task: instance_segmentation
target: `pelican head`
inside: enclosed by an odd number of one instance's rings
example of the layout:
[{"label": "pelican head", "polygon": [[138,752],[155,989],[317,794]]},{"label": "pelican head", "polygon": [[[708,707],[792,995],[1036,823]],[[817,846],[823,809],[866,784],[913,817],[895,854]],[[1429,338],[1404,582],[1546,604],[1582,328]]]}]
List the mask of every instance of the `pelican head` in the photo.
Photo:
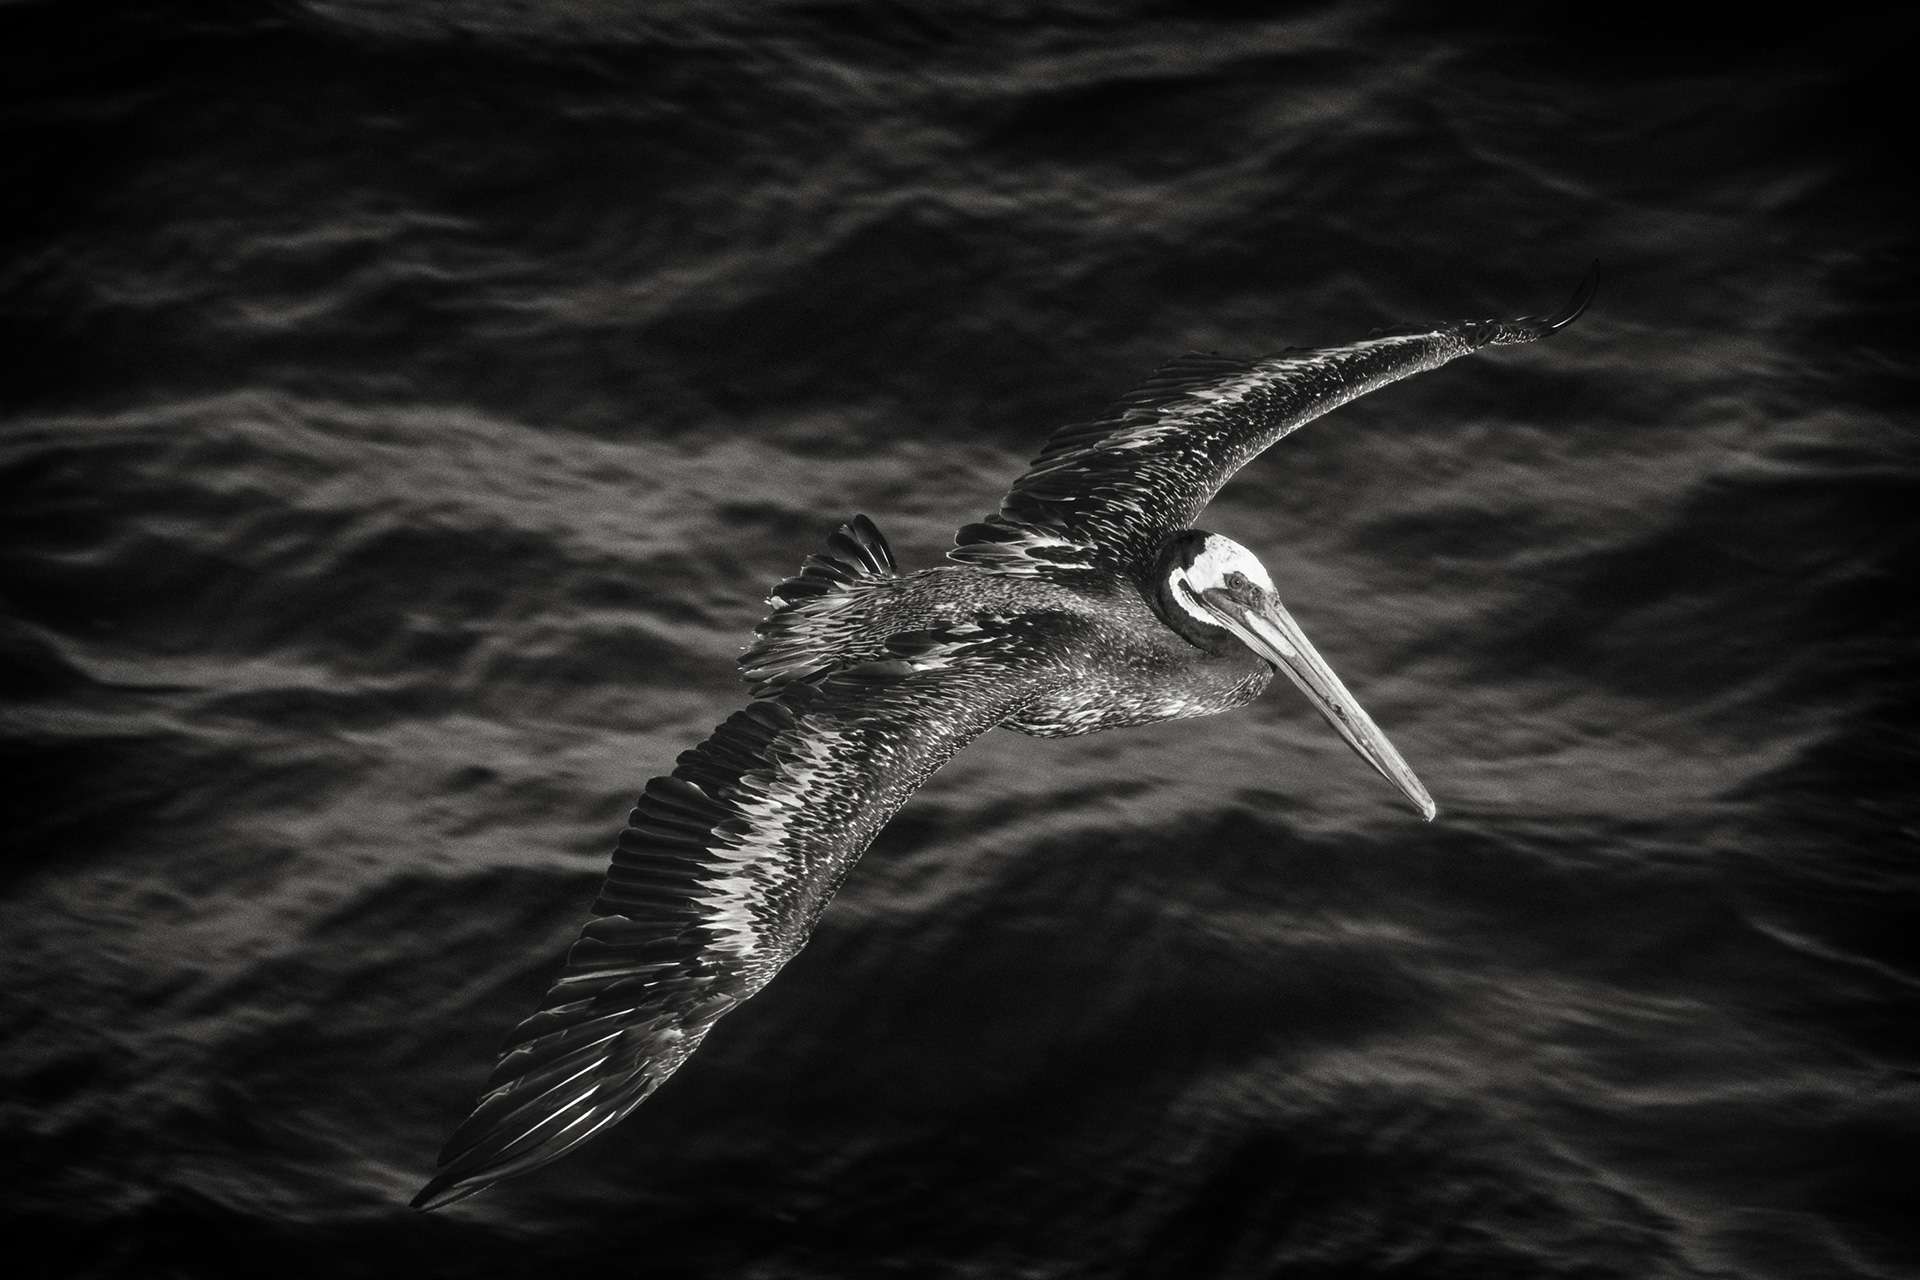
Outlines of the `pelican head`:
[{"label": "pelican head", "polygon": [[1241,645],[1287,676],[1360,757],[1400,790],[1431,821],[1438,809],[1407,763],[1310,642],[1283,605],[1264,566],[1247,548],[1221,535],[1190,529],[1169,539],[1160,559],[1155,578],[1163,618],[1184,638],[1203,650],[1221,654]]}]

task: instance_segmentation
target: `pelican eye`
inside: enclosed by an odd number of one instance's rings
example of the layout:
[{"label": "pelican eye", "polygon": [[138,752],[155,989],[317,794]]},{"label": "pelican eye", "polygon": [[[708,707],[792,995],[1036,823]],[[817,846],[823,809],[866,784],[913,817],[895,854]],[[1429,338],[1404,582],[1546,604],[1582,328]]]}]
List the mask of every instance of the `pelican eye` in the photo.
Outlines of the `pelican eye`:
[{"label": "pelican eye", "polygon": [[1228,572],[1224,577],[1223,584],[1227,590],[1236,595],[1249,597],[1257,595],[1259,588],[1247,575],[1237,570]]}]

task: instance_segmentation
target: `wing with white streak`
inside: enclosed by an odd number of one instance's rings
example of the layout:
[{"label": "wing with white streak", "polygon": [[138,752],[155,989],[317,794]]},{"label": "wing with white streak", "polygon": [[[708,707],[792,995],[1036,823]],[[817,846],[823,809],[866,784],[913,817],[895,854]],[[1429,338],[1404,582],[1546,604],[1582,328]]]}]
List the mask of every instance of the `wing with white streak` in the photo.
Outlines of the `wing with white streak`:
[{"label": "wing with white streak", "polygon": [[999,572],[1043,576],[1065,581],[1089,573],[1144,581],[1168,536],[1192,526],[1215,493],[1247,462],[1300,426],[1363,394],[1486,347],[1531,342],[1572,322],[1592,299],[1597,276],[1590,272],[1566,307],[1551,316],[1449,323],[1427,331],[1378,336],[1341,346],[1290,350],[1251,363],[1213,355],[1186,355],[1169,363],[1094,421],[1060,428],[1004,499],[998,513],[960,530],[949,558]]},{"label": "wing with white streak", "polygon": [[920,633],[903,641],[897,657],[788,687],[748,705],[679,759],[672,775],[650,781],[628,820],[592,915],[540,1010],[515,1029],[474,1111],[446,1145],[437,1173],[413,1203],[434,1208],[551,1161],[628,1114],[684,1062],[717,1019],[760,989],[803,945],[820,913],[873,836],[931,773],[1029,693],[1037,666],[1016,653],[972,660],[1001,637],[975,628],[963,638]]}]

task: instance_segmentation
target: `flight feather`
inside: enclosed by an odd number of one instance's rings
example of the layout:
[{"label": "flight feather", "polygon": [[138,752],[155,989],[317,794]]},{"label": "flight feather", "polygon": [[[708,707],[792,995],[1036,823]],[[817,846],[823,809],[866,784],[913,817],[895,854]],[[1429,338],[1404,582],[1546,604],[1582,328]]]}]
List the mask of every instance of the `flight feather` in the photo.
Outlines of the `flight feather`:
[{"label": "flight feather", "polygon": [[996,641],[992,632],[973,626],[956,635],[935,630],[898,638],[886,657],[778,688],[733,715],[702,744],[680,755],[672,774],[648,782],[621,833],[592,915],[540,1009],[514,1030],[476,1108],[445,1146],[436,1175],[413,1203],[428,1209],[466,1197],[500,1179],[550,1162],[633,1110],[688,1058],[717,1019],[759,990],[798,951],[854,862],[893,813],[951,755],[1026,699],[1043,672],[1040,664],[967,660]]},{"label": "flight feather", "polygon": [[960,529],[949,558],[996,572],[1092,583],[1119,577],[1143,585],[1166,538],[1194,523],[1219,489],[1248,461],[1302,425],[1368,392],[1489,346],[1531,342],[1568,324],[1585,309],[1597,282],[1590,272],[1566,307],[1550,316],[1450,323],[1423,330],[1380,335],[1340,346],[1288,350],[1252,362],[1192,353],[1170,362],[1092,421],[1059,428],[1004,498],[997,513]]}]

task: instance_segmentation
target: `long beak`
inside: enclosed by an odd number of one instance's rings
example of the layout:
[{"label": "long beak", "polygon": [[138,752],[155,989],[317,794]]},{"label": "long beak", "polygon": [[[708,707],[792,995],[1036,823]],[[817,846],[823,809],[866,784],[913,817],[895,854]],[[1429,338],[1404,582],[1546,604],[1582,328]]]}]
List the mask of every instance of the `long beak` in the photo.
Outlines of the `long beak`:
[{"label": "long beak", "polygon": [[1431,821],[1437,813],[1437,806],[1410,767],[1317,651],[1275,594],[1254,587],[1252,604],[1219,588],[1202,592],[1196,598],[1208,611],[1258,655],[1286,674],[1360,757],[1394,785]]}]

